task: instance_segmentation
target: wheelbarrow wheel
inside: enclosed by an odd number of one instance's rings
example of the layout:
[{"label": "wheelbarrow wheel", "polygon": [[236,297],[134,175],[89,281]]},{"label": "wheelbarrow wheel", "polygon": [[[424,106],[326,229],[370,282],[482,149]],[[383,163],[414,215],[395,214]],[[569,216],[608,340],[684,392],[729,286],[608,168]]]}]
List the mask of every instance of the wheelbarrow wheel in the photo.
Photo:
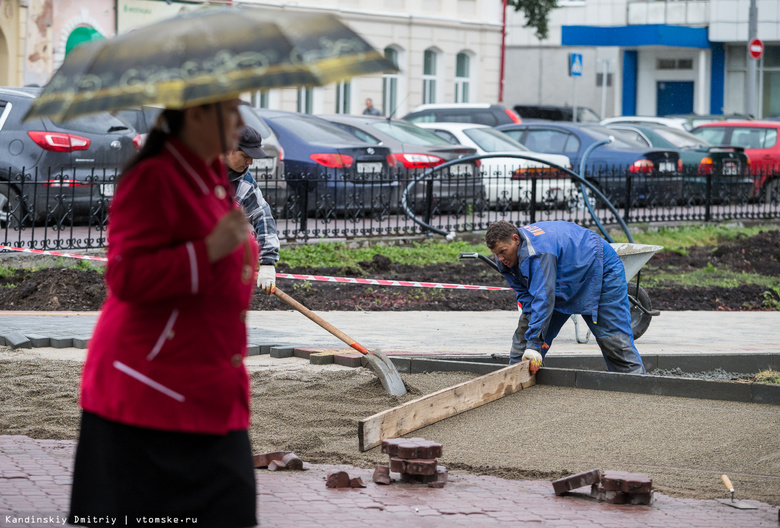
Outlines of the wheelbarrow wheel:
[{"label": "wheelbarrow wheel", "polygon": [[[649,327],[652,317],[651,315],[643,311],[632,302],[630,305],[631,321],[633,336],[635,340],[642,336]],[[634,297],[643,308],[648,311],[652,311],[652,307],[650,299],[645,289],[632,282],[628,284],[628,294]]]}]

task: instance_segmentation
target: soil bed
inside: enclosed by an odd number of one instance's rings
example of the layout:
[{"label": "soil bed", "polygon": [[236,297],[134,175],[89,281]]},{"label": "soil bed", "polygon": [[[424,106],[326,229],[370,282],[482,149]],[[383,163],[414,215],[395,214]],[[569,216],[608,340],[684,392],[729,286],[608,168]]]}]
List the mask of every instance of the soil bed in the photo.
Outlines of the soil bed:
[{"label": "soil bed", "polygon": [[[312,310],[418,311],[473,311],[515,309],[514,293],[510,291],[476,291],[355,285],[279,279],[279,287]],[[81,311],[98,310],[106,295],[102,275],[96,271],[72,268],[49,268],[37,271],[19,269],[12,276],[0,277],[0,310],[62,310]],[[682,275],[710,267],[737,272],[748,272],[775,278],[780,276],[780,230],[770,230],[717,247],[691,247],[683,255],[667,251],[655,254],[641,272],[649,276],[660,273]],[[429,266],[412,266],[396,264],[386,257],[377,254],[372,261],[361,262],[359,267],[312,268],[300,267],[292,269],[283,262],[278,267],[279,273],[287,273],[498,286],[506,287],[504,279],[487,265],[473,261],[448,263]],[[708,287],[662,284],[646,288],[655,310],[725,310],[730,311],[779,309],[780,295],[777,290],[757,285],[714,286]],[[255,310],[289,309],[281,301],[258,292],[253,298],[251,308]]]}]

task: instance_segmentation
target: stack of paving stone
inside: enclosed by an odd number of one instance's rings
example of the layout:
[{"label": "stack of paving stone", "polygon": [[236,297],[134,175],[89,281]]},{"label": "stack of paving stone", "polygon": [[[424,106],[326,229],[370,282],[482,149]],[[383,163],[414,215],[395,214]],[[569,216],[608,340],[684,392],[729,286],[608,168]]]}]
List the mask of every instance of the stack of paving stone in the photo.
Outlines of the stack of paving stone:
[{"label": "stack of paving stone", "polygon": [[[390,458],[389,471],[400,473],[402,483],[423,483],[433,488],[441,488],[445,485],[448,475],[446,467],[438,465],[438,459],[442,454],[442,444],[420,438],[395,438],[382,441],[382,453],[388,454]],[[386,466],[379,466],[375,469],[374,480],[378,483],[389,484],[389,475]]]},{"label": "stack of paving stone", "polygon": [[587,485],[591,486],[590,495],[597,500],[613,504],[651,505],[653,501],[652,479],[645,474],[614,471],[607,471],[601,472],[597,469],[591,470],[559,479],[552,483],[556,495],[562,495],[567,492]]}]

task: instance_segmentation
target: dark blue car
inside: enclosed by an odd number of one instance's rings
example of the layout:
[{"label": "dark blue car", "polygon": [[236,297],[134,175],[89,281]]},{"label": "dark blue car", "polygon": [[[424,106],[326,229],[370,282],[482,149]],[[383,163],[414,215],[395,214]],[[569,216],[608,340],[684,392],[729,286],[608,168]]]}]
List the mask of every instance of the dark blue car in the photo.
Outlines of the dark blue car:
[{"label": "dark blue car", "polygon": [[[630,201],[631,205],[667,205],[676,203],[681,197],[683,185],[683,169],[679,154],[676,150],[652,148],[617,137],[609,128],[597,125],[552,122],[548,123],[539,122],[497,126],[497,128],[535,152],[567,155],[571,161],[573,170],[590,181],[616,205],[625,205],[628,181],[631,175]],[[581,167],[583,156],[590,146],[611,137],[615,138],[612,142],[596,147],[587,157],[585,167]]]},{"label": "dark blue car", "polygon": [[333,124],[311,115],[258,108],[257,112],[274,132],[283,150],[286,177],[293,210],[305,210],[318,216],[339,213],[354,215],[363,212],[389,212],[394,206],[393,199],[397,196],[398,182],[390,168],[396,165],[389,148],[364,142]]}]

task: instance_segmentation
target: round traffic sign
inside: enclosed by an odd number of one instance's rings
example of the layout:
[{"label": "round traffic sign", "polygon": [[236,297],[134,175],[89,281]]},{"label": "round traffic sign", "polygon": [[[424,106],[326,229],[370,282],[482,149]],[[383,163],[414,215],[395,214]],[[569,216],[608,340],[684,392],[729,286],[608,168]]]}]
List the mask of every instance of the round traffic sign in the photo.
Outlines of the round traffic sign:
[{"label": "round traffic sign", "polygon": [[748,46],[748,50],[751,58],[758,60],[762,55],[764,51],[764,45],[762,41],[758,38],[754,38],[749,42]]}]

